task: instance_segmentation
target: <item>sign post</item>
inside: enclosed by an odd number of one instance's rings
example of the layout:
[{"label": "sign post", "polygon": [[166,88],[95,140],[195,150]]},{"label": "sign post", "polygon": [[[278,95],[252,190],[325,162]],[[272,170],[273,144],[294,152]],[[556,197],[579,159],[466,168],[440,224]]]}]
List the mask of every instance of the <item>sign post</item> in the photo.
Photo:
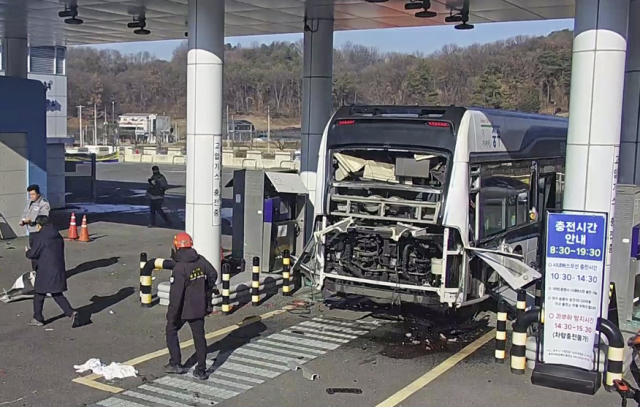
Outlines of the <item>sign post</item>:
[{"label": "sign post", "polygon": [[[537,363],[532,380],[536,385],[535,376],[563,376],[569,384],[571,375],[575,379],[574,383],[589,381],[588,376],[596,377],[599,361],[595,357],[601,353],[593,351],[599,339],[598,322],[603,305],[604,291],[603,287],[608,287],[608,283],[605,279],[605,261],[607,249],[607,213],[573,212],[563,213],[547,213],[546,232],[544,286],[544,322],[541,341],[542,351],[542,363]],[[594,394],[600,386],[600,381],[594,378],[593,387]]]}]

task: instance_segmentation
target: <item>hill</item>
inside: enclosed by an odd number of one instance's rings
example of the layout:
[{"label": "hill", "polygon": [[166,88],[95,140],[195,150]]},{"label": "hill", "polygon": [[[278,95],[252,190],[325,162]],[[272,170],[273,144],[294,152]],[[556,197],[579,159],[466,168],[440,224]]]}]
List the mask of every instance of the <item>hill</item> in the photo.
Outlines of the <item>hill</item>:
[{"label": "hill", "polygon": [[[533,112],[567,111],[568,106],[571,58],[572,32],[565,30],[542,37],[514,37],[504,41],[466,47],[448,45],[432,55],[383,53],[373,48],[350,44],[334,51],[333,107],[353,103],[421,104],[467,104]],[[130,112],[152,112],[169,115],[178,119],[186,117],[186,62],[187,48],[185,44],[175,51],[170,61],[159,60],[147,53],[124,55],[116,51],[74,47],[68,51],[67,72],[69,80],[68,111],[75,114],[77,105],[92,106],[95,101],[100,112],[105,106],[110,117],[112,99],[116,101],[116,114]],[[243,47],[227,44],[225,54],[225,99],[231,114],[262,122],[269,105],[275,126],[287,127],[299,123],[301,112],[302,43],[275,42],[269,45]]]}]

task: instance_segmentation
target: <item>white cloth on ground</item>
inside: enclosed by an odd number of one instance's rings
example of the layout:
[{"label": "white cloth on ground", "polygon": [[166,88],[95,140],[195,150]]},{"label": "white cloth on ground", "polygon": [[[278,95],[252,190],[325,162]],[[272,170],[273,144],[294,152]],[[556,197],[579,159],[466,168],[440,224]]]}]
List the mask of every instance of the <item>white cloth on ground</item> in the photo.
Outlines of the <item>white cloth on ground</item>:
[{"label": "white cloth on ground", "polygon": [[110,380],[117,378],[136,377],[138,372],[134,367],[114,362],[107,366],[98,359],[96,358],[90,359],[82,365],[73,365],[77,373],[82,373],[91,370],[93,373],[104,376],[105,380]]}]

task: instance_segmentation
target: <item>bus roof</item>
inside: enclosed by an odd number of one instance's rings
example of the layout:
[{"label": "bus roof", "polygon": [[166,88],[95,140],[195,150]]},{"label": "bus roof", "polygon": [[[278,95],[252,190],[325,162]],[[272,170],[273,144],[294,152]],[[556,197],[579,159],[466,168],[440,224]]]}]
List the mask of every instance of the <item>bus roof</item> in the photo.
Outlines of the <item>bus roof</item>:
[{"label": "bus roof", "polygon": [[[475,136],[475,140],[470,140],[470,154],[477,157],[471,161],[511,158],[518,159],[552,157],[564,156],[568,127],[568,118],[558,116],[476,107],[450,106],[401,106],[379,105],[353,105],[340,108],[333,117],[334,121],[363,118],[368,119],[399,122],[421,120],[447,121],[451,123],[456,135],[465,113],[470,112],[476,128],[470,134]],[[499,135],[500,141],[497,146],[492,142],[495,135]]]}]

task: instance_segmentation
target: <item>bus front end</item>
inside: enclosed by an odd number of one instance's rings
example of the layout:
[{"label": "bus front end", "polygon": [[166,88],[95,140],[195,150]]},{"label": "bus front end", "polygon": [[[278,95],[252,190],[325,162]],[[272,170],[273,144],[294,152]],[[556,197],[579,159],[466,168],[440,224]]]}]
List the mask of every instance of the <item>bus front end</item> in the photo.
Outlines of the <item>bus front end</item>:
[{"label": "bus front end", "polygon": [[460,303],[464,269],[464,245],[459,230],[443,225],[444,209],[454,161],[455,138],[453,124],[435,113],[424,117],[371,116],[332,120],[325,132],[318,171],[315,234],[317,263],[312,278],[316,284],[331,293],[355,294],[384,301],[418,303],[431,307],[454,306]]}]

